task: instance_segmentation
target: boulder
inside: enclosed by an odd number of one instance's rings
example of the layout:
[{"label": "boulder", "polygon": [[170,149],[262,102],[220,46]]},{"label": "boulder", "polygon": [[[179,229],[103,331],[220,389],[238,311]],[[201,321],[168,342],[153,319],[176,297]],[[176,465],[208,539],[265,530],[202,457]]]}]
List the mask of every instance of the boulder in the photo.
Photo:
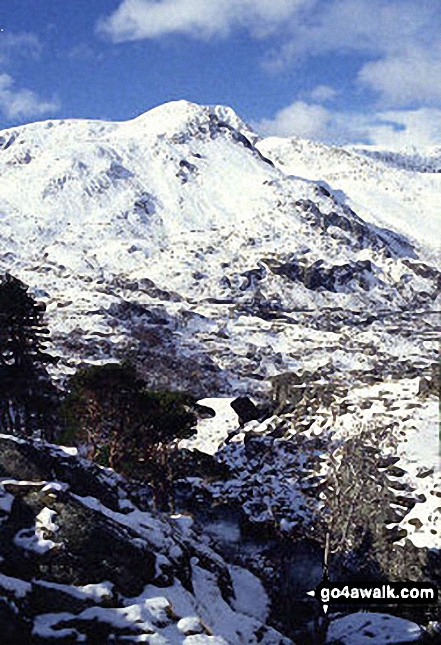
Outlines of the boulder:
[{"label": "boulder", "polygon": [[237,398],[231,402],[231,406],[238,416],[240,425],[242,426],[250,421],[259,419],[260,414],[258,409],[256,405],[246,396],[242,396]]}]

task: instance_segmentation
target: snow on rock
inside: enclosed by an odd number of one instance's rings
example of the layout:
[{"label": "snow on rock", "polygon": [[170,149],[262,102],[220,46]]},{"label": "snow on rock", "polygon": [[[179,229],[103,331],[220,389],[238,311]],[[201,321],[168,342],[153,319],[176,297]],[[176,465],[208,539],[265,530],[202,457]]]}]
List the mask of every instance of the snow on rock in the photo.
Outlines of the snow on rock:
[{"label": "snow on rock", "polygon": [[3,486],[0,486],[0,523],[5,517],[5,516],[11,512],[12,506],[14,499],[13,495],[5,491]]},{"label": "snow on rock", "polygon": [[[401,164],[397,157],[386,151],[383,154],[353,147],[341,148],[317,142],[305,141],[299,138],[285,139],[271,137],[258,142],[257,147],[274,161],[275,165],[285,172],[319,182],[339,200],[343,201],[367,221],[403,233],[439,253],[439,239],[433,233],[439,212],[436,197],[441,188],[441,178],[438,171],[427,168],[427,172],[421,172],[417,164]],[[414,226],[417,219],[419,226]]]},{"label": "snow on rock", "polygon": [[190,515],[186,514],[182,514],[174,514],[170,516],[171,520],[184,532],[188,531],[194,524],[194,520]]},{"label": "snow on rock", "polygon": [[184,617],[177,623],[177,627],[179,631],[186,635],[192,635],[199,634],[204,632],[204,627],[201,622],[199,618],[195,617]]},{"label": "snow on rock", "polygon": [[416,624],[404,619],[380,613],[361,612],[352,614],[331,621],[327,635],[326,645],[375,645],[379,644],[390,645],[405,645],[409,643],[420,642],[423,634],[422,629]]},{"label": "snow on rock", "polygon": [[439,432],[439,403],[435,400],[431,400],[419,409],[405,429],[407,430],[403,441],[400,445],[398,451],[399,460],[396,464],[406,471],[406,478],[412,487],[417,503],[404,517],[399,526],[407,531],[408,538],[418,547],[439,549],[441,545],[441,464]]},{"label": "snow on rock", "polygon": [[[186,522],[183,528],[179,526],[179,517],[170,518],[141,509],[132,501],[131,513],[119,512],[119,500],[130,498],[130,489],[122,478],[72,455],[67,455],[40,441],[16,442],[4,435],[0,440],[0,474],[3,466],[1,455],[8,454],[9,483],[3,483],[17,507],[26,508],[26,514],[10,513],[0,527],[0,591],[14,603],[14,613],[24,622],[19,628],[32,630],[32,645],[45,645],[50,642],[85,642],[99,634],[129,642],[153,642],[165,645],[187,645],[192,642],[204,645],[289,645],[290,641],[266,624],[267,613],[253,617],[243,597],[246,585],[263,607],[262,590],[255,579],[238,570],[232,575],[225,561]],[[70,481],[67,487],[61,479],[55,486],[43,479],[51,455],[60,476],[62,470]],[[33,470],[35,479],[17,486],[19,470]],[[20,567],[14,578],[16,548],[32,552],[32,557],[20,558]],[[86,486],[98,496],[84,495]],[[22,632],[16,631],[16,642],[22,642]],[[73,469],[75,478],[68,477]],[[33,515],[33,527],[28,525]]]},{"label": "snow on rock", "polygon": [[106,599],[111,598],[113,594],[114,584],[107,581],[100,583],[93,583],[82,586],[77,586],[70,584],[60,584],[43,580],[33,581],[39,587],[43,587],[62,592],[79,599],[84,600],[89,599],[99,603]]},{"label": "snow on rock", "polygon": [[24,597],[29,594],[32,588],[30,584],[17,578],[10,577],[0,573],[0,587],[3,591],[8,592],[12,592],[13,595],[20,598]]},{"label": "snow on rock", "polygon": [[47,535],[55,533],[59,528],[57,524],[53,521],[57,514],[56,511],[48,508],[43,508],[35,519],[35,526],[32,528],[26,528],[19,531],[14,538],[14,542],[16,546],[24,550],[42,554],[62,545],[47,538]]},{"label": "snow on rock", "polygon": [[[395,466],[402,470],[398,476],[389,475],[390,485],[397,484],[396,496],[401,500],[402,492],[400,482],[408,488],[414,503],[399,523],[390,523],[389,528],[397,526],[405,530],[405,539],[409,539],[416,547],[440,549],[441,515],[440,509],[441,479],[438,430],[439,424],[439,403],[434,397],[422,400],[418,397],[419,378],[401,380],[397,382],[383,382],[367,387],[354,388],[348,397],[347,404],[356,408],[352,414],[337,418],[333,425],[332,432],[333,441],[347,440],[358,433],[361,427],[369,427],[375,423],[379,426],[392,426],[389,432],[380,444],[384,454],[394,458]],[[364,406],[358,409],[357,403]]]},{"label": "snow on rock", "polygon": [[230,571],[232,578],[235,597],[234,606],[237,610],[245,614],[264,621],[268,617],[269,611],[269,600],[267,595],[260,580],[248,570],[239,567],[231,566]]}]

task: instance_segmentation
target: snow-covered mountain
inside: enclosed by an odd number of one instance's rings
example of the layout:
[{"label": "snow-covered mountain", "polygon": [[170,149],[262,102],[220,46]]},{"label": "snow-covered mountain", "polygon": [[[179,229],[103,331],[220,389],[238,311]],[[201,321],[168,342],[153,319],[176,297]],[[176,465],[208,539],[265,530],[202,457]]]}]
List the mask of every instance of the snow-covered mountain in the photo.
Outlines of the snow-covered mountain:
[{"label": "snow-covered mountain", "polygon": [[[375,202],[373,194],[389,189],[388,167],[363,157],[364,165],[347,152],[308,143],[283,142],[281,152],[271,139],[259,141],[229,108],[206,108],[182,101],[161,106],[128,123],[109,123],[75,120],[38,123],[2,132],[0,158],[0,269],[23,277],[47,302],[55,339],[60,346],[68,342],[66,354],[72,359],[77,344],[83,345],[80,357],[115,354],[115,347],[146,345],[143,335],[161,328],[161,340],[169,349],[170,372],[184,356],[194,371],[202,370],[218,388],[254,372],[260,379],[295,366],[293,326],[285,323],[298,321],[302,310],[322,314],[337,307],[358,317],[384,310],[433,308],[437,295],[439,274],[421,261],[428,258],[418,239],[424,227],[402,207],[404,201],[419,202],[407,175],[397,170],[391,198]],[[350,175],[342,161],[348,156],[350,168],[358,167],[358,174],[369,179],[365,192],[357,188],[361,214],[376,214],[363,220],[352,208],[331,172]],[[399,208],[403,214],[402,228],[407,237],[390,229]],[[418,213],[436,226],[436,215],[427,208],[425,197]],[[272,346],[270,354],[262,333],[263,326],[271,328]],[[201,367],[199,349],[203,343],[205,360]],[[436,185],[430,196],[435,201]]]},{"label": "snow-covered mountain", "polygon": [[[439,554],[441,484],[436,445],[437,408],[436,389],[440,324],[439,199],[441,184],[438,149],[424,155],[392,155],[383,151],[333,147],[297,139],[259,138],[229,107],[203,107],[182,101],[161,106],[127,123],[72,120],[37,123],[0,132],[0,270],[21,278],[44,301],[61,375],[81,364],[131,356],[150,385],[187,389],[212,401],[218,416],[202,421],[197,438],[189,442],[227,464],[232,474],[228,481],[192,483],[217,502],[240,503],[249,521],[272,526],[285,535],[320,534],[334,502],[330,492],[337,476],[359,479],[356,495],[367,502],[355,505],[350,497],[342,526],[372,521],[369,531],[378,532],[383,562],[400,561],[389,573],[404,574],[403,563],[419,560],[419,576]],[[262,404],[273,398],[273,416],[239,426],[228,406],[233,397],[246,394]],[[368,450],[370,458],[348,467],[351,446]],[[388,509],[373,519],[369,508],[382,508],[381,501]],[[357,532],[343,536],[357,546]],[[377,503],[379,485],[385,497]]]}]

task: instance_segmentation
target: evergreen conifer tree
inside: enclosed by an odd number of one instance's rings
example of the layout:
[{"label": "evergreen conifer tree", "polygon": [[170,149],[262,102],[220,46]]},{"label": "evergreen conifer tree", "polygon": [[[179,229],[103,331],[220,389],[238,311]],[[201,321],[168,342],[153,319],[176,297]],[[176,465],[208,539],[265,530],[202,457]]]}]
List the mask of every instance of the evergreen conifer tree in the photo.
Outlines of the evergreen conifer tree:
[{"label": "evergreen conifer tree", "polygon": [[44,323],[45,306],[36,302],[28,292],[28,287],[18,279],[7,273],[0,281],[0,427],[3,432],[23,436],[43,436],[50,439],[52,434],[51,429],[54,421],[53,416],[58,392],[52,383],[46,366],[56,360],[45,351],[49,333]]}]

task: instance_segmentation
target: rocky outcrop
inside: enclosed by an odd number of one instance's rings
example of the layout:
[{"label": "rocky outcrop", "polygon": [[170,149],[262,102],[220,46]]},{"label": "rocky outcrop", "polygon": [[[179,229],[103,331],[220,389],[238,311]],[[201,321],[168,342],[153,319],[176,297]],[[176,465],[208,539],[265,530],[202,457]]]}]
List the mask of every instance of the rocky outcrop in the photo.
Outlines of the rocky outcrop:
[{"label": "rocky outcrop", "polygon": [[310,265],[296,260],[293,260],[277,266],[273,266],[272,270],[275,274],[286,276],[291,280],[300,282],[308,289],[315,291],[321,289],[335,293],[345,291],[351,284],[356,283],[364,290],[368,291],[377,284],[377,280],[375,276],[375,268],[369,260],[341,264],[329,267],[324,266],[324,262],[320,260]]},{"label": "rocky outcrop", "polygon": [[4,645],[44,645],[48,643],[105,643],[120,639],[124,643],[147,642],[150,637],[162,642],[161,637],[172,638],[173,643],[184,643],[191,634],[197,634],[201,645],[290,644],[288,640],[256,618],[245,610],[241,612],[237,598],[243,593],[231,575],[228,564],[190,529],[189,518],[179,515],[170,517],[155,515],[134,504],[127,484],[113,472],[91,464],[60,448],[39,442],[25,441],[3,435],[0,440],[0,631]]}]

